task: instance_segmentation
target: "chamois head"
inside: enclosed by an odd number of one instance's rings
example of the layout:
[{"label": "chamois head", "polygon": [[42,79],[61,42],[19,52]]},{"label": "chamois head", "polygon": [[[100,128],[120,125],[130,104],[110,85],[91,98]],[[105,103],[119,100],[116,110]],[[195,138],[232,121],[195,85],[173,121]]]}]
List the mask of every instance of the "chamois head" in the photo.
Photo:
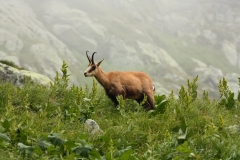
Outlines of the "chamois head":
[{"label": "chamois head", "polygon": [[84,73],[84,76],[87,77],[94,76],[98,71],[98,67],[99,67],[101,63],[104,59],[95,64],[94,61],[94,54],[98,52],[94,52],[92,55],[92,57],[91,59],[88,55],[88,51],[86,51],[86,55],[88,59],[89,63],[88,67]]}]

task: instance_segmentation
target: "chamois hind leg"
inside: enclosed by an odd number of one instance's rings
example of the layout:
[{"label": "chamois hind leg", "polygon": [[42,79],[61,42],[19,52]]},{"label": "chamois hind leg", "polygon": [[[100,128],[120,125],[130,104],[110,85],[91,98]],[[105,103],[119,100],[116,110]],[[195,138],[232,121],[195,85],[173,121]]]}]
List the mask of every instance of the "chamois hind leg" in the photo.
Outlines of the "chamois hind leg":
[{"label": "chamois hind leg", "polygon": [[146,93],[147,99],[146,104],[145,102],[145,106],[144,104],[146,110],[154,110],[155,109],[154,104],[154,95],[151,93]]},{"label": "chamois hind leg", "polygon": [[[149,110],[154,109],[154,105],[153,102],[155,101],[151,100],[154,98],[150,98],[153,96],[148,96],[151,94],[145,94],[147,97],[147,99],[145,103],[143,105],[146,110]],[[144,93],[143,95],[142,93],[136,100],[139,104],[143,101],[144,97]]]}]

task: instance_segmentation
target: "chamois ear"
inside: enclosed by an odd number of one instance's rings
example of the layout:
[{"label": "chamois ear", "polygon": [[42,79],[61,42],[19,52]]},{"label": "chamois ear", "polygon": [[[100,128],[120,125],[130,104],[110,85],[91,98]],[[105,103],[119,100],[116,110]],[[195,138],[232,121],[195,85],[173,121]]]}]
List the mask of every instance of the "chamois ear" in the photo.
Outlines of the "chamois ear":
[{"label": "chamois ear", "polygon": [[98,66],[100,66],[101,62],[105,59],[103,59],[96,64]]}]

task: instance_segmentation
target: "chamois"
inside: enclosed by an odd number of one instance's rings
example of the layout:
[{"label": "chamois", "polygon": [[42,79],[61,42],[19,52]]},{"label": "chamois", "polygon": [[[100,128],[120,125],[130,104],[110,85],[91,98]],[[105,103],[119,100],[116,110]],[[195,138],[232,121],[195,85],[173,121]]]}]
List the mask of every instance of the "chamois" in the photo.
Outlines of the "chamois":
[{"label": "chamois", "polygon": [[128,98],[129,99],[133,99],[137,101],[138,103],[142,102],[142,101],[144,97],[144,93],[147,97],[147,100],[144,105],[145,110],[154,110],[154,93],[153,93],[155,89],[152,81],[148,75],[142,72],[119,72],[121,71],[104,72],[100,67],[101,62],[105,59],[103,59],[97,63],[94,63],[94,55],[96,52],[93,53],[91,59],[88,55],[88,51],[86,51],[86,55],[88,59],[89,63],[88,67],[84,73],[84,77],[89,77],[94,76],[97,81],[104,87],[106,94],[114,103],[116,105],[118,105],[118,102],[116,98],[117,96],[122,95],[124,99]]}]

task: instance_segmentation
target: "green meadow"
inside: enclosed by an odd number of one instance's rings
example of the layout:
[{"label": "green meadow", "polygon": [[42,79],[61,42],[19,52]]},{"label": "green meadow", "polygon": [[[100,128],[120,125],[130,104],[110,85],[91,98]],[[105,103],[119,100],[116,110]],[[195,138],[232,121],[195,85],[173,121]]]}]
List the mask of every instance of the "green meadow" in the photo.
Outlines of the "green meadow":
[{"label": "green meadow", "polygon": [[[207,90],[202,93],[198,93],[197,75],[194,79],[187,80],[187,86],[182,86],[178,93],[172,93],[168,95],[161,95],[155,94],[155,104],[156,110],[152,111],[146,111],[142,106],[145,100],[140,104],[132,100],[124,100],[121,96],[117,97],[119,104],[116,108],[105,94],[104,90],[93,78],[91,86],[69,86],[69,80],[71,77],[68,73],[68,66],[64,61],[61,70],[61,75],[57,71],[54,81],[48,86],[43,86],[37,83],[33,83],[29,77],[25,77],[24,86],[18,87],[6,82],[0,82],[0,159],[38,159],[43,160],[52,159],[56,160],[61,159],[73,160],[77,159],[126,160],[151,160],[155,159],[172,160],[218,160],[222,159],[236,160],[240,159],[240,94],[236,95],[229,89],[225,77],[219,80],[219,99],[209,99]],[[94,119],[102,130],[95,133],[89,132],[85,124],[86,119]]]}]

